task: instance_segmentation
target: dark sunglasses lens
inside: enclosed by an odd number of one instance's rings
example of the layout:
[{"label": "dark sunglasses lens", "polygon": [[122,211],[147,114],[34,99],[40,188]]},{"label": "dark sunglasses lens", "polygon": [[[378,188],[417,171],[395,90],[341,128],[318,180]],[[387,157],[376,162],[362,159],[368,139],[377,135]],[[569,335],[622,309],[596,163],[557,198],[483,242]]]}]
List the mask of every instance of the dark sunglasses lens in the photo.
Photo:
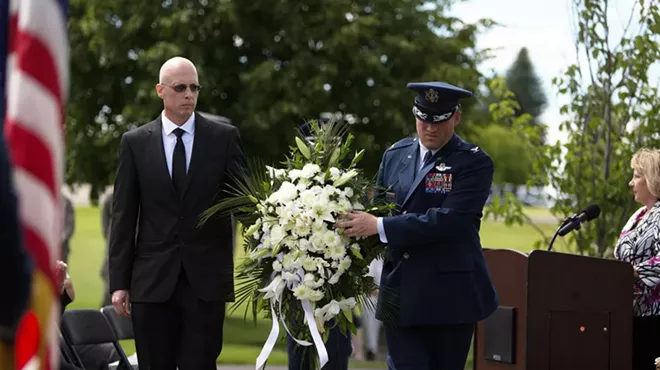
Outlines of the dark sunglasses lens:
[{"label": "dark sunglasses lens", "polygon": [[175,85],[173,89],[177,92],[184,92],[186,90],[187,86],[184,84]]},{"label": "dark sunglasses lens", "polygon": [[191,84],[190,86],[190,90],[193,92],[197,92],[200,91],[201,87],[200,85]]}]

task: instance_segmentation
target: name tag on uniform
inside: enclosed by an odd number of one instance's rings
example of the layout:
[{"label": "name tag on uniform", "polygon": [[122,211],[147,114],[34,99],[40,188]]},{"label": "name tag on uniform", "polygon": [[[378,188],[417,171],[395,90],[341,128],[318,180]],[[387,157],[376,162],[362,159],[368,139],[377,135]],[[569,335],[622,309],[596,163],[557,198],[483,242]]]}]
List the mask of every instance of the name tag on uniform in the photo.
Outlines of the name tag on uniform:
[{"label": "name tag on uniform", "polygon": [[425,192],[427,193],[446,194],[452,191],[452,182],[453,178],[451,173],[430,172],[426,175],[425,180]]}]

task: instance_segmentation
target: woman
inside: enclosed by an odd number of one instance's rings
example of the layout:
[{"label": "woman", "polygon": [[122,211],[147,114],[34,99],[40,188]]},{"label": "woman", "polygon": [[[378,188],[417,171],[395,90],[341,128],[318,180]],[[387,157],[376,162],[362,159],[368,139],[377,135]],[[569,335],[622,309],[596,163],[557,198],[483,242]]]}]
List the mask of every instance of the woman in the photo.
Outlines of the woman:
[{"label": "woman", "polygon": [[660,354],[660,203],[660,150],[642,149],[635,154],[630,162],[633,170],[633,178],[628,184],[632,189],[636,201],[644,206],[635,212],[624,227],[614,250],[615,259],[633,264],[635,279],[633,301],[634,318],[633,323],[633,369],[655,369],[654,362]]}]

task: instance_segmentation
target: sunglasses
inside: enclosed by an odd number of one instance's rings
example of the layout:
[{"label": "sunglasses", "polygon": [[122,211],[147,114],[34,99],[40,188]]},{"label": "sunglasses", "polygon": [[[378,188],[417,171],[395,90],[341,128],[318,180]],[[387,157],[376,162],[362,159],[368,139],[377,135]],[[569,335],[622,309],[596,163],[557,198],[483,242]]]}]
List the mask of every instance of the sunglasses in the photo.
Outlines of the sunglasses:
[{"label": "sunglasses", "polygon": [[202,87],[201,85],[195,84],[185,85],[187,84],[178,84],[174,86],[166,85],[167,84],[162,84],[160,85],[166,86],[172,88],[175,92],[180,93],[184,92],[188,87],[192,93],[195,93],[199,92]]}]

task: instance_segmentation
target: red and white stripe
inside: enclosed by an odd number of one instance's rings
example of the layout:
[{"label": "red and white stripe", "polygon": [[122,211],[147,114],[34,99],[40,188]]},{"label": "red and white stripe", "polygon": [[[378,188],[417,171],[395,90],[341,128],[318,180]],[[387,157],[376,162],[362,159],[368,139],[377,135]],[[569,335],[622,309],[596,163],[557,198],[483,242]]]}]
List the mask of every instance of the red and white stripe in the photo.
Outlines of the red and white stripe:
[{"label": "red and white stripe", "polygon": [[16,189],[18,193],[20,218],[23,228],[24,243],[34,260],[38,272],[46,277],[54,296],[45,298],[53,305],[49,317],[41,318],[43,334],[48,337],[50,359],[38,361],[36,352],[33,358],[41,363],[40,368],[50,370],[57,361],[59,342],[58,332],[59,294],[54,271],[54,261],[60,257],[61,233],[63,213],[60,192],[64,170],[64,123],[65,101],[68,94],[68,46],[65,10],[57,0],[10,0],[10,7],[6,97],[7,105],[4,127],[15,171],[14,176]]}]

